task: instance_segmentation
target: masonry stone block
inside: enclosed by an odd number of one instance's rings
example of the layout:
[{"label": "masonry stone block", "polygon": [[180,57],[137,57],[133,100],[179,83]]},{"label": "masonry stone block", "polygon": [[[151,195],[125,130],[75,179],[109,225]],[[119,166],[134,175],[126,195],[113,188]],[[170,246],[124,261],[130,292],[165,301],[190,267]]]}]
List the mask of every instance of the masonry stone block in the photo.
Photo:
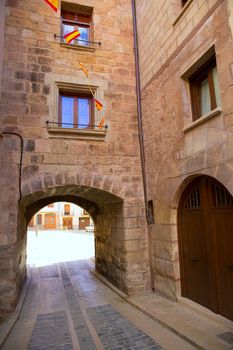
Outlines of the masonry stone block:
[{"label": "masonry stone block", "polygon": [[[97,0],[87,1],[95,9],[93,14],[94,36],[104,43],[93,52],[60,46],[59,40],[54,40],[54,33],[60,33],[60,13],[55,14],[39,1],[29,1],[7,0],[5,42],[2,80],[4,88],[2,96],[1,115],[4,127],[20,132],[26,141],[23,157],[22,196],[19,220],[15,222],[18,205],[19,143],[15,139],[4,136],[1,152],[6,155],[1,180],[5,187],[2,193],[4,201],[8,203],[1,217],[12,222],[13,227],[7,228],[0,235],[0,247],[8,247],[1,257],[8,259],[11,279],[7,279],[0,267],[0,290],[4,287],[0,305],[1,312],[12,310],[25,276],[26,225],[25,212],[27,218],[44,203],[54,197],[61,199],[69,197],[93,210],[96,228],[96,269],[118,287],[129,293],[136,293],[148,288],[149,274],[148,245],[151,253],[153,275],[157,289],[172,298],[176,297],[178,281],[177,209],[179,205],[179,190],[183,180],[198,173],[215,174],[225,183],[232,184],[231,142],[226,128],[232,129],[232,34],[228,24],[227,3],[216,0],[192,1],[183,12],[179,2],[163,2],[150,0],[137,2],[138,20],[138,29],[142,96],[143,124],[148,194],[153,201],[155,224],[150,230],[150,242],[148,239],[137,123],[134,55],[131,0],[109,1],[101,5]],[[75,134],[49,133],[46,124],[47,120],[58,121],[58,82],[72,84],[88,84],[79,68],[79,60],[88,67],[91,82],[97,89],[98,96],[104,105],[104,114],[108,127],[106,137],[100,140],[92,140],[86,136],[81,140]],[[183,128],[193,122],[187,83],[182,75],[213,43],[216,49],[223,113],[185,133]],[[221,64],[227,59],[228,70]],[[115,18],[122,18],[122,23],[121,27]],[[220,165],[220,158],[227,164]]]}]

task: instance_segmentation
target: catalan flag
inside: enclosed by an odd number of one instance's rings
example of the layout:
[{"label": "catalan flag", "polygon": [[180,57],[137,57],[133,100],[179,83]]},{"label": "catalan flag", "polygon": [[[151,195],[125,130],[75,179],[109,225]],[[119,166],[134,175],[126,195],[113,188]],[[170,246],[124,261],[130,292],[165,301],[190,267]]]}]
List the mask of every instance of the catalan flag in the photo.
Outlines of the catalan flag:
[{"label": "catalan flag", "polygon": [[77,30],[75,30],[65,35],[64,37],[67,43],[70,44],[71,41],[75,39],[79,36],[80,36],[80,32]]},{"label": "catalan flag", "polygon": [[47,3],[56,13],[58,9],[58,0],[45,0],[46,4]]},{"label": "catalan flag", "polygon": [[79,63],[80,66],[82,71],[83,71],[86,77],[88,78],[88,70],[82,65],[84,64]]},{"label": "catalan flag", "polygon": [[103,116],[98,126],[101,130],[103,126],[105,121],[104,117]]},{"label": "catalan flag", "polygon": [[96,99],[95,100],[95,105],[99,112],[102,108],[104,106]]}]

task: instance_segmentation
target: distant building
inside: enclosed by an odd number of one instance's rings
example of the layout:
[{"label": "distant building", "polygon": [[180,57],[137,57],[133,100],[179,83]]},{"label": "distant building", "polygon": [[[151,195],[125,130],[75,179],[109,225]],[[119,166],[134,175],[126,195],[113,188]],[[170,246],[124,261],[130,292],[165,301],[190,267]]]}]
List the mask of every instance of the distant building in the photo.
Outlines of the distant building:
[{"label": "distant building", "polygon": [[34,215],[29,224],[29,228],[44,229],[75,229],[84,230],[86,226],[90,225],[91,219],[89,214],[85,210],[78,206],[72,203],[60,202],[55,202],[57,203],[52,203],[45,207],[41,209]]}]

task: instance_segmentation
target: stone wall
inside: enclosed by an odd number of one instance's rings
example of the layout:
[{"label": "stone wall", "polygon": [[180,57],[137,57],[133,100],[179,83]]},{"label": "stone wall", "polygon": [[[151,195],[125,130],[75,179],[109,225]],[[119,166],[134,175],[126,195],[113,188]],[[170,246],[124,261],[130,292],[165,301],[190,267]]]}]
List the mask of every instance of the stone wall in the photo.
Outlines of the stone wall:
[{"label": "stone wall", "polygon": [[2,71],[3,56],[4,48],[4,38],[5,20],[5,0],[2,0],[0,4],[0,93],[1,95],[1,91]]},{"label": "stone wall", "polygon": [[[5,261],[1,266],[0,290],[1,294],[1,312],[8,311],[15,304],[20,286],[25,276],[25,242],[26,224],[24,213],[28,213],[28,220],[35,208],[40,209],[48,198],[63,198],[68,195],[73,195],[73,202],[79,199],[81,187],[86,189],[82,194],[82,200],[94,203],[101,211],[96,217],[97,232],[96,237],[97,268],[117,285],[129,293],[136,293],[148,288],[149,272],[147,238],[141,168],[139,152],[136,105],[134,57],[133,46],[131,0],[109,0],[105,2],[101,0],[73,0],[73,2],[93,7],[94,39],[101,42],[101,47],[96,47],[94,52],[61,46],[58,38],[54,39],[54,34],[60,35],[60,10],[56,13],[42,0],[8,0],[6,10],[5,44],[3,70],[1,109],[4,131],[20,133],[24,140],[21,187],[22,193],[21,204],[18,204],[20,193],[19,186],[20,138],[16,135],[4,135],[0,142],[1,152],[1,228],[0,241],[1,259]],[[47,120],[57,120],[57,83],[85,84],[89,83],[80,69],[79,62],[83,63],[89,71],[92,84],[98,88],[98,95],[104,106],[104,113],[108,129],[105,135],[98,139],[85,135],[62,134],[49,132],[46,124]],[[122,203],[120,208],[110,201],[116,195]],[[97,194],[99,190],[110,195],[104,197],[100,204]],[[12,272],[10,279],[8,272]]]},{"label": "stone wall", "polygon": [[[174,299],[180,295],[180,280],[177,229],[177,214],[180,197],[186,185],[196,176],[203,174],[209,175],[219,180],[233,194],[233,150],[232,146],[233,116],[232,90],[233,76],[232,72],[233,60],[233,49],[232,34],[229,24],[230,12],[227,1],[194,1],[190,0],[182,10],[178,1],[155,2],[151,1],[137,1],[139,43],[141,68],[143,124],[145,144],[146,166],[148,189],[148,199],[154,200],[155,225],[150,227],[150,241],[153,274],[152,279],[156,289]],[[192,117],[188,85],[187,81],[184,77],[186,72],[213,46],[215,48],[222,103],[221,109],[215,114],[201,123],[192,123]]]},{"label": "stone wall", "polygon": [[[206,22],[211,12],[223,2],[223,0],[189,0],[182,9],[181,0],[175,0],[155,1],[151,0],[145,1],[140,1],[136,0],[137,11],[138,15],[138,35],[140,46],[140,66],[142,87],[151,80],[155,73],[162,68],[161,68],[171,56],[175,56],[177,54],[176,50],[184,46],[188,39],[190,34]],[[230,0],[229,2],[229,10],[230,8]]]}]

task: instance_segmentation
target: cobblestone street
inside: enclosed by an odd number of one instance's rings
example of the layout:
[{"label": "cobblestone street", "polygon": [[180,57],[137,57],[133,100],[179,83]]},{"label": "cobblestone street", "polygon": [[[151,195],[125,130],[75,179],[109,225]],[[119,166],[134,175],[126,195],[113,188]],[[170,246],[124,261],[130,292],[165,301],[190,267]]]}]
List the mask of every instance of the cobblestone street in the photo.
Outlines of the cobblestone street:
[{"label": "cobblestone street", "polygon": [[18,320],[3,347],[4,350],[20,350],[27,349],[32,350],[79,349],[83,350],[100,349],[125,349],[140,350],[172,349],[187,350],[195,348],[128,304],[93,275],[90,271],[93,267],[90,259],[70,262],[63,262],[41,267],[32,267],[30,271],[31,275],[31,281],[27,295]]}]

